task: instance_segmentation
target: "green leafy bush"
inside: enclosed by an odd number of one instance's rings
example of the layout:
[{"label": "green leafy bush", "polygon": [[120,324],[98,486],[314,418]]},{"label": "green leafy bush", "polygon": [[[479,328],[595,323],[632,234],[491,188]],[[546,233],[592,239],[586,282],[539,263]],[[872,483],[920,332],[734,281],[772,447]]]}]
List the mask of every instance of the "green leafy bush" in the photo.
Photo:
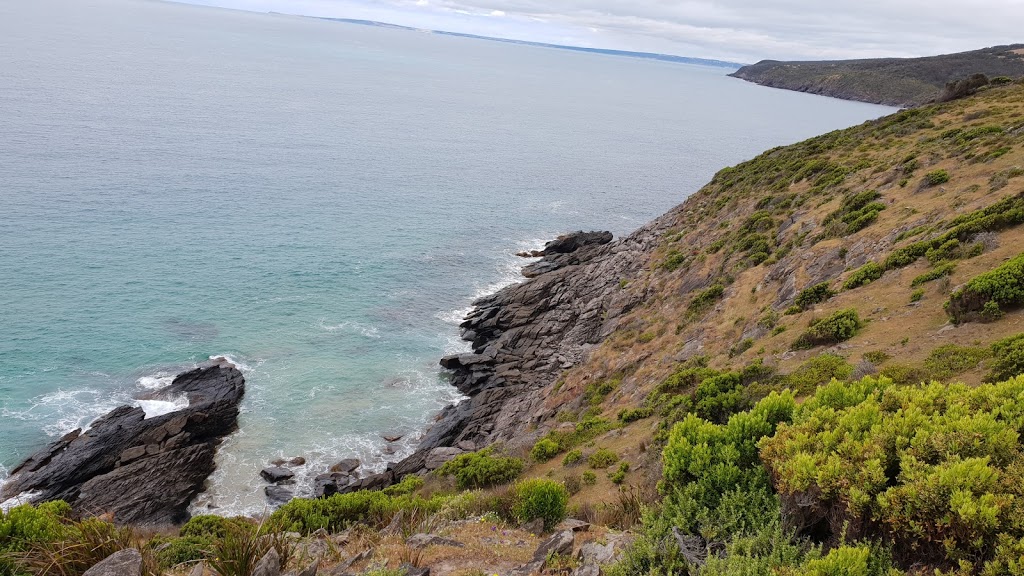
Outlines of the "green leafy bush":
[{"label": "green leafy bush", "polygon": [[880,265],[874,262],[869,262],[857,270],[844,282],[843,287],[846,290],[851,290],[868,284],[882,277],[884,270]]},{"label": "green leafy bush", "polygon": [[213,537],[204,537],[188,536],[190,537],[173,538],[163,542],[157,542],[155,548],[157,561],[163,569],[168,570],[181,564],[194,562],[206,559],[213,547],[214,541]]},{"label": "green leafy bush", "polygon": [[961,384],[947,385],[936,383],[914,386],[898,386],[886,379],[866,379],[853,383],[832,382],[795,410],[791,425],[781,425],[775,435],[760,442],[760,454],[782,499],[784,514],[803,532],[826,538],[843,534],[855,538],[876,530],[893,543],[897,558],[934,564],[968,562],[978,567],[994,556],[1001,535],[1024,536],[1024,529],[1017,520],[1024,491],[1024,470],[1018,465],[1024,455],[1017,434],[1024,422],[1024,378],[972,388]]},{"label": "green leafy bush", "polygon": [[597,450],[588,457],[588,463],[591,468],[598,469],[607,468],[619,460],[619,456],[613,451],[601,448]]},{"label": "green leafy bush", "polygon": [[437,512],[450,501],[449,497],[435,496],[428,499],[413,495],[390,496],[380,491],[361,491],[347,494],[337,494],[327,498],[313,499],[294,499],[285,504],[272,514],[270,522],[286,531],[292,531],[307,534],[323,528],[333,533],[343,530],[357,523],[365,523],[369,525],[381,527],[385,526],[399,510],[425,515],[429,515]]},{"label": "green leafy bush", "polygon": [[991,271],[977,276],[969,281],[964,286],[953,293],[946,305],[946,310],[953,322],[958,324],[976,319],[989,302],[993,302],[995,307],[1000,310],[1024,304],[1024,254],[1021,254]]},{"label": "green leafy bush", "polygon": [[40,543],[56,541],[65,537],[69,530],[65,523],[69,520],[71,508],[66,502],[56,501],[33,506],[27,504],[12,508],[6,513],[0,510],[0,575],[5,576],[28,573],[22,572],[12,557]]},{"label": "green leafy bush", "polygon": [[545,462],[553,458],[560,453],[560,449],[558,443],[549,438],[542,438],[535,443],[530,452],[531,458],[537,462]]},{"label": "green leafy bush", "polygon": [[980,362],[990,357],[992,353],[990,349],[981,347],[964,347],[953,344],[947,344],[934,349],[925,361],[924,366],[932,379],[945,380],[977,367]]},{"label": "green leafy bush", "polygon": [[922,300],[925,294],[924,289],[918,289],[911,292],[910,302],[913,303],[918,302]]},{"label": "green leafy bush", "polygon": [[939,265],[925,273],[914,278],[911,283],[911,287],[916,287],[922,284],[936,280],[943,277],[951,275],[955,269],[955,264],[948,262]]},{"label": "green leafy bush", "polygon": [[382,491],[389,496],[398,496],[411,494],[423,487],[425,483],[424,479],[417,475],[413,474],[408,474],[401,479],[401,481],[386,488]]},{"label": "green leafy bush", "polygon": [[855,309],[845,309],[836,312],[829,316],[815,321],[808,328],[793,344],[794,349],[800,349],[811,348],[815,346],[835,344],[849,339],[856,335],[863,325]]},{"label": "green leafy bush", "polygon": [[854,369],[844,358],[833,354],[823,353],[807,361],[791,373],[782,378],[782,385],[791,389],[797,394],[802,396],[813,392],[817,387],[827,384],[834,379],[841,380],[848,380],[853,373]]},{"label": "green leafy bush", "polygon": [[[461,454],[439,468],[437,474],[444,476],[454,476],[459,490],[484,488],[509,483],[519,476],[525,467],[522,460],[517,458],[494,456],[489,448],[476,452]],[[548,447],[553,446],[556,450],[548,459],[557,454],[557,445],[553,442],[548,441]],[[530,453],[532,456],[538,445]],[[537,445],[546,441],[542,439]]]},{"label": "green leafy bush", "polygon": [[590,471],[584,471],[581,476],[581,478],[584,484],[589,486],[596,485],[597,477],[595,473]]},{"label": "green leafy bush", "polygon": [[538,518],[543,519],[546,530],[550,530],[565,518],[569,495],[564,485],[554,481],[543,479],[528,479],[516,483],[513,489],[513,514],[520,523],[526,523]]},{"label": "green leafy bush", "polygon": [[993,360],[988,381],[999,381],[1015,377],[1024,374],[1024,333],[1000,340],[991,345]]},{"label": "green leafy bush", "polygon": [[938,169],[927,173],[924,177],[923,183],[928,186],[936,186],[947,182],[951,179],[949,173],[944,169]]},{"label": "green leafy bush", "polygon": [[618,413],[618,420],[623,424],[628,424],[638,420],[650,417],[653,413],[653,409],[649,407],[638,407],[640,408],[624,409]]},{"label": "green leafy bush", "polygon": [[252,523],[242,518],[228,518],[212,515],[199,515],[193,517],[179,529],[179,535],[184,538],[190,537],[211,539],[224,537],[234,529],[256,529]]},{"label": "green leafy bush", "polygon": [[588,384],[584,391],[584,398],[589,405],[594,406],[601,404],[607,396],[617,388],[621,383],[621,378],[613,378],[609,379],[604,379]]},{"label": "green leafy bush", "polygon": [[573,466],[581,462],[583,459],[582,450],[575,449],[567,453],[563,460],[563,466],[570,467],[568,466]]},{"label": "green leafy bush", "polygon": [[796,298],[794,304],[802,310],[806,310],[812,307],[816,304],[826,301],[836,295],[835,291],[831,290],[827,282],[823,282],[806,288],[799,293]]},{"label": "green leafy bush", "polygon": [[694,314],[702,312],[707,309],[724,295],[724,286],[721,284],[715,284],[710,287],[698,293],[691,301],[688,306],[690,313]]}]

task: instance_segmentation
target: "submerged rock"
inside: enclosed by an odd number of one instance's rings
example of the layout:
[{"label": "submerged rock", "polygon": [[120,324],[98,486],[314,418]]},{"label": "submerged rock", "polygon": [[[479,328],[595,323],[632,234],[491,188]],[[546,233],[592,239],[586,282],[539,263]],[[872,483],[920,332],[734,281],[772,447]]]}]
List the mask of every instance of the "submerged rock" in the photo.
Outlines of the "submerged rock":
[{"label": "submerged rock", "polygon": [[261,470],[260,475],[267,481],[273,483],[277,483],[289,480],[295,477],[295,473],[289,469],[277,466],[270,467],[267,467]]},{"label": "submerged rock", "polygon": [[63,500],[70,503],[76,515],[111,514],[118,524],[151,525],[181,524],[189,518],[187,508],[194,496],[203,490],[204,482],[213,471],[215,450],[225,436],[236,429],[239,404],[244,394],[244,377],[236,367],[225,361],[213,361],[176,376],[171,385],[159,392],[156,398],[188,396],[188,406],[178,411],[150,418],[139,407],[121,406],[96,421],[85,431],[75,430],[30,457],[12,471],[0,494],[0,501],[25,492],[37,493],[32,502]]}]

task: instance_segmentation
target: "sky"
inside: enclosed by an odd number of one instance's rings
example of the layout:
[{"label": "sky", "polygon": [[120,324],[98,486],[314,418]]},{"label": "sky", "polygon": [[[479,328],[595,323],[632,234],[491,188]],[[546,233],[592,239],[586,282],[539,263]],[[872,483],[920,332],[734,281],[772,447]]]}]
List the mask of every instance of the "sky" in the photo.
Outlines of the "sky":
[{"label": "sky", "polygon": [[750,63],[764,59],[801,60],[923,56],[962,51],[1003,44],[1024,43],[1024,0],[528,0],[180,0],[184,2],[263,12],[373,20],[415,27],[587,47],[656,52]]}]

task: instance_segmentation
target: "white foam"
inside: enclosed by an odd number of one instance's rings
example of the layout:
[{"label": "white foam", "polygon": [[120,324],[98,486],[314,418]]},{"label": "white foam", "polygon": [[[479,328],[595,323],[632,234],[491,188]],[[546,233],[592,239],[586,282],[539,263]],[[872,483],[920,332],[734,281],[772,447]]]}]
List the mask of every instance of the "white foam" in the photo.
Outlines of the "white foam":
[{"label": "white foam", "polygon": [[225,360],[234,366],[244,374],[252,373],[255,369],[263,364],[265,360],[261,358],[254,359],[255,367],[241,361],[229,354],[216,354],[208,357],[208,360],[215,361]]},{"label": "white foam", "polygon": [[153,375],[140,377],[137,381],[137,385],[148,390],[159,390],[171,385],[175,377],[175,375],[164,372],[159,372]]},{"label": "white foam", "polygon": [[146,419],[164,415],[183,410],[189,406],[188,396],[184,394],[172,400],[137,400],[136,404],[144,410]]},{"label": "white foam", "polygon": [[379,329],[376,326],[363,324],[351,321],[345,321],[336,325],[328,325],[324,319],[319,320],[319,326],[323,329],[329,332],[346,331],[346,332],[357,333],[367,338],[376,339],[380,339],[381,337]]},{"label": "white foam", "polygon": [[0,503],[0,510],[7,512],[13,508],[22,505],[31,503],[31,500],[42,494],[42,491],[31,491],[27,492],[24,492],[14,497]]}]

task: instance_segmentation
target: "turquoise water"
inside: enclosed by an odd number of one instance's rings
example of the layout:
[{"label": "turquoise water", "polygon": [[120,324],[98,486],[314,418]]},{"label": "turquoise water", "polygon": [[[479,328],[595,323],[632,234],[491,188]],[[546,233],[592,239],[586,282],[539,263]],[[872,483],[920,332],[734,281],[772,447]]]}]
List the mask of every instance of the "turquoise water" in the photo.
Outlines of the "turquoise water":
[{"label": "turquoise water", "polygon": [[337,458],[355,455],[380,468],[381,434],[405,434],[396,458],[407,452],[437,409],[457,398],[438,373],[436,362],[445,353],[463,349],[455,327],[474,298],[516,280],[518,250],[536,248],[561,231],[605,228],[622,235],[681,201],[721,168],[775,146],[882,115],[890,109],[762,88],[723,76],[724,70],[569,52],[296,18],[131,0],[55,0],[0,4],[0,260],[0,464],[8,468],[55,436],[82,425],[179,370],[214,355],[228,355],[244,368],[249,384],[239,432],[224,445],[212,490],[196,504],[229,513],[263,509],[258,468],[274,456],[306,456],[310,476]]}]

